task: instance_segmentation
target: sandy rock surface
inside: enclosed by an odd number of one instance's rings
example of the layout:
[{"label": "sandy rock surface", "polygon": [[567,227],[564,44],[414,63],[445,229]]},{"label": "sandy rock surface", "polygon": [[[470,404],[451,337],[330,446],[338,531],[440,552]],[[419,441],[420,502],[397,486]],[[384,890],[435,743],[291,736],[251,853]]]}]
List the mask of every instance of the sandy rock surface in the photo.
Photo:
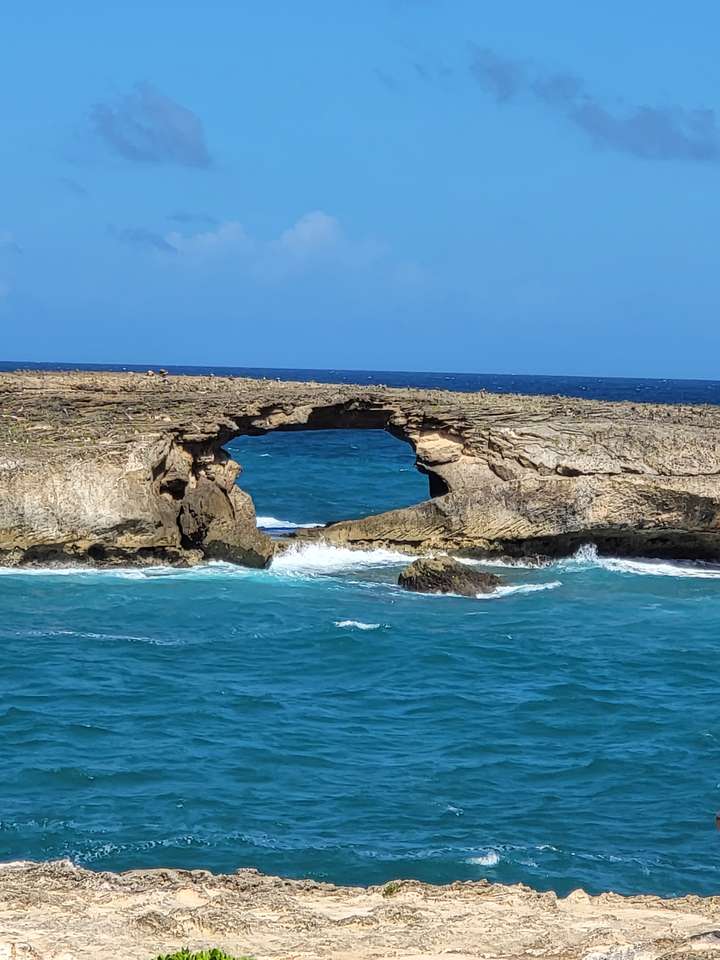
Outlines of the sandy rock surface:
[{"label": "sandy rock surface", "polygon": [[452,550],[472,553],[564,555],[593,540],[606,553],[720,560],[720,407],[612,403],[557,397],[536,397],[230,378],[101,373],[0,373],[0,563],[196,563],[207,557],[265,566],[274,554],[271,540],[256,530],[254,504],[235,484],[240,468],[222,448],[232,437],[278,430],[345,428],[384,429],[414,448],[418,469],[429,477],[429,499],[418,505],[301,533],[352,546],[389,545],[412,552]]},{"label": "sandy rock surface", "polygon": [[647,896],[623,897],[611,893],[591,898],[580,890],[562,899],[521,886],[502,886],[483,882],[433,886],[411,881],[394,882],[383,887],[355,888],[269,877],[248,869],[226,876],[201,871],[155,870],[118,874],[89,872],[63,860],[41,864],[18,862],[0,866],[0,959],[18,960],[149,960],[160,953],[188,946],[194,950],[216,945],[232,954],[289,960],[396,958],[420,960],[487,958],[507,960],[550,958],[557,960],[684,960],[720,957],[720,897],[667,900]]}]

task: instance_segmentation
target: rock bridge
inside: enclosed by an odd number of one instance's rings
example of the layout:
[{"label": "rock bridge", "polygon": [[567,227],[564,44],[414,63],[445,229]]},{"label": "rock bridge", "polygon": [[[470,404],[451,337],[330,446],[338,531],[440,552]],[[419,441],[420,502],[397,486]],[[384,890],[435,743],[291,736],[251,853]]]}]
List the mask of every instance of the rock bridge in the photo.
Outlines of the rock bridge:
[{"label": "rock bridge", "polygon": [[190,564],[215,557],[260,567],[270,562],[274,543],[256,528],[253,503],[236,483],[240,469],[223,448],[231,438],[273,431],[339,428],[384,429],[414,448],[417,468],[429,477],[429,497],[418,505],[334,524],[302,535],[353,546],[390,545],[411,551],[447,550],[475,555],[566,554],[591,540],[604,552],[720,560],[720,408],[616,403],[572,399],[229,378],[103,373],[18,372],[0,375],[0,562],[6,564],[61,562]]}]

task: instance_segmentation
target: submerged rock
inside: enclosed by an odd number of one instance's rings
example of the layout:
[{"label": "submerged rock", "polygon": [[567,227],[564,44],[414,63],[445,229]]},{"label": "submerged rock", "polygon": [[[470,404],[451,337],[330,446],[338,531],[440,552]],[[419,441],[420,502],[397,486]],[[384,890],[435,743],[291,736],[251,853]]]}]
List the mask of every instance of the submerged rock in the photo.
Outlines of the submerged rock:
[{"label": "submerged rock", "polygon": [[401,572],[398,578],[398,584],[405,589],[415,592],[457,594],[464,596],[475,596],[480,593],[491,593],[502,584],[501,578],[494,574],[480,571],[449,557],[441,558],[424,558],[413,562]]}]

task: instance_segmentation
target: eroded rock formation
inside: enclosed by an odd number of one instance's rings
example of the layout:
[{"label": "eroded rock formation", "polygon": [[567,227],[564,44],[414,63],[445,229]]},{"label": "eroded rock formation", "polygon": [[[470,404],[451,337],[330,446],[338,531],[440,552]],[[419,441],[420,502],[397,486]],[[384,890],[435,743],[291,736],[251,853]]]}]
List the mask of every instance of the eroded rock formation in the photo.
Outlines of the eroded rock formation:
[{"label": "eroded rock formation", "polygon": [[671,901],[649,896],[625,897],[608,893],[593,898],[579,890],[564,898],[518,886],[500,886],[483,881],[434,887],[409,880],[365,888],[268,877],[248,869],[224,876],[203,871],[155,870],[97,874],[61,861],[39,864],[24,862],[0,865],[0,957],[15,960],[144,960],[188,946],[192,951],[217,946],[234,956],[284,960],[366,960],[390,957],[429,960],[452,956],[456,960],[538,960],[700,960],[720,957],[720,898],[690,897]]},{"label": "eroded rock formation", "polygon": [[165,377],[131,374],[26,372],[0,375],[0,563],[49,561],[193,563],[208,556],[263,566],[272,555],[273,543],[255,529],[253,504],[234,482],[239,469],[222,448],[232,437],[269,431],[345,427],[384,429],[414,447],[418,469],[429,476],[429,500],[415,506],[341,523],[304,534],[354,546],[386,544],[411,550],[452,550],[473,553],[564,554],[591,540],[606,552],[720,560],[720,408],[596,402],[556,397],[530,397],[206,377]]}]

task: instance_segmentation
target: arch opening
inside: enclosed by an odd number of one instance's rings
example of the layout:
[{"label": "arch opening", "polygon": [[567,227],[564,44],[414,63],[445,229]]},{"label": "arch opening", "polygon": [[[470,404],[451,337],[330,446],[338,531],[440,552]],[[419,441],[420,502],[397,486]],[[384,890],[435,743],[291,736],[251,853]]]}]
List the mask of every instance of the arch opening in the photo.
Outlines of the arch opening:
[{"label": "arch opening", "polygon": [[362,518],[413,505],[437,494],[433,492],[433,477],[417,465],[411,445],[392,435],[385,425],[336,426],[288,426],[239,436],[224,445],[224,449],[243,469],[236,482],[254,501],[259,528],[274,537],[286,536],[296,530]]}]

